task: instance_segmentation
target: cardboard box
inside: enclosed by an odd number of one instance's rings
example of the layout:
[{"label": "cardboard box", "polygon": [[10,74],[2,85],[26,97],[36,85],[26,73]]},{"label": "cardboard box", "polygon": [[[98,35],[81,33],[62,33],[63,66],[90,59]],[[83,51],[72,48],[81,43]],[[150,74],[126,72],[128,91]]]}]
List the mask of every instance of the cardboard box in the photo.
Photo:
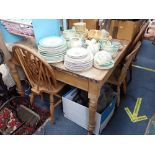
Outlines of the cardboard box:
[{"label": "cardboard box", "polygon": [[98,23],[99,25],[98,20],[98,19],[85,19],[82,21],[86,23],[86,27],[88,30],[93,29],[97,29],[98,31],[99,27]]},{"label": "cardboard box", "polygon": [[[86,27],[88,30],[93,29],[99,29],[98,20],[99,19],[82,19],[84,20],[82,21],[86,23]],[[69,25],[69,29],[71,29],[74,23],[80,22],[80,19],[69,19],[68,22]]]},{"label": "cardboard box", "polygon": [[68,23],[69,29],[72,29],[73,24],[81,21],[79,20],[81,19],[68,19]]},{"label": "cardboard box", "polygon": [[[63,110],[64,116],[65,117],[74,122],[80,126],[86,129],[88,129],[88,122],[89,114],[89,110],[88,108],[73,101],[73,99],[76,95],[78,91],[77,90],[79,89],[75,88],[71,90],[62,97]],[[101,114],[100,114],[96,112],[96,126],[94,132],[94,134],[100,134],[107,124],[112,116],[114,112],[116,103],[116,97],[114,97],[112,102],[107,106]]]},{"label": "cardboard box", "polygon": [[140,20],[136,21],[120,20],[112,20],[111,23],[110,30],[110,34],[113,38],[118,39],[128,40],[131,41],[136,35],[140,29],[140,27],[142,23],[142,21]]}]

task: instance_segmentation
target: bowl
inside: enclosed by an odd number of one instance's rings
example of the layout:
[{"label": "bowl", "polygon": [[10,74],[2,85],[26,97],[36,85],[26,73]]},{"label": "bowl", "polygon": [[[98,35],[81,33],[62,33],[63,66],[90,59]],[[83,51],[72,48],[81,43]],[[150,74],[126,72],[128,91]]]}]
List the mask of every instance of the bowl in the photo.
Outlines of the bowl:
[{"label": "bowl", "polygon": [[113,41],[111,42],[114,47],[120,49],[123,47],[121,43],[118,41]]},{"label": "bowl", "polygon": [[101,31],[103,34],[103,38],[108,38],[109,36],[109,32],[104,29],[101,30]]},{"label": "bowl", "polygon": [[104,51],[99,51],[101,52],[97,52],[94,57],[94,63],[100,66],[101,65],[107,65],[112,61],[112,57],[111,56],[108,52]]},{"label": "bowl", "polygon": [[72,37],[69,43],[70,44],[70,48],[77,47],[82,47],[83,43],[81,39],[77,37],[73,37],[73,39]]},{"label": "bowl", "polygon": [[118,51],[119,48],[120,47],[111,43],[113,42],[109,41],[102,41],[101,44],[101,48],[106,51],[112,54]]}]

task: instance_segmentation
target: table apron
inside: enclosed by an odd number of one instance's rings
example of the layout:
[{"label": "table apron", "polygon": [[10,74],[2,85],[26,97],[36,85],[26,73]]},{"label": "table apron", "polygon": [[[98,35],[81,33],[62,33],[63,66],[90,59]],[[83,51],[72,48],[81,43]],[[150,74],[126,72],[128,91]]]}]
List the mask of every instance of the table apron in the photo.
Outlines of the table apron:
[{"label": "table apron", "polygon": [[56,78],[56,80],[60,81],[73,86],[83,90],[88,91],[89,89],[89,80],[85,78],[83,78],[74,74],[69,73],[67,72],[56,70],[54,69],[55,74]]}]

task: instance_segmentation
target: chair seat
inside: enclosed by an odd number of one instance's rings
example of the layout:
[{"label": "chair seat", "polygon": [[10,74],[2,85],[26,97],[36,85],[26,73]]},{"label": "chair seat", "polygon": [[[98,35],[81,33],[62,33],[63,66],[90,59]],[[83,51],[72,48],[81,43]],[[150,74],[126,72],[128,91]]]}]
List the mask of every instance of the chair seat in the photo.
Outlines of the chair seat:
[{"label": "chair seat", "polygon": [[114,71],[108,80],[108,83],[115,85],[119,84],[118,83],[119,78],[121,73],[121,66],[118,66]]},{"label": "chair seat", "polygon": [[57,87],[52,89],[53,90],[49,90],[44,86],[40,86],[38,90],[37,87],[37,85],[33,86],[31,89],[31,91],[38,95],[43,92],[45,92],[49,94],[51,93],[56,94],[67,84],[61,82],[57,82]]}]

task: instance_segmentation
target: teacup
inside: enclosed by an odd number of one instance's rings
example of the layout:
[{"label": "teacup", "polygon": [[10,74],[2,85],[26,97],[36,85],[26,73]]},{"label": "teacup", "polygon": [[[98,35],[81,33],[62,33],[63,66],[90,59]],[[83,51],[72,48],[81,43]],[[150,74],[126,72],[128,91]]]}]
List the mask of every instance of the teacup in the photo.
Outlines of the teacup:
[{"label": "teacup", "polygon": [[100,44],[98,43],[94,44],[90,44],[87,48],[87,50],[93,54],[94,55],[98,52],[100,48]]},{"label": "teacup", "polygon": [[112,44],[113,46],[119,49],[121,49],[123,47],[119,41],[114,41],[113,39]]},{"label": "teacup", "polygon": [[64,30],[63,32],[63,36],[66,40],[70,40],[72,38],[77,36],[76,31],[72,30],[74,29],[70,29],[68,30]]},{"label": "teacup", "polygon": [[103,38],[108,38],[109,36],[109,32],[104,29],[101,30],[101,31],[103,34]]},{"label": "teacup", "polygon": [[69,43],[70,48],[77,47],[82,47],[83,42],[82,41],[80,38],[76,37],[73,38],[72,37]]}]

